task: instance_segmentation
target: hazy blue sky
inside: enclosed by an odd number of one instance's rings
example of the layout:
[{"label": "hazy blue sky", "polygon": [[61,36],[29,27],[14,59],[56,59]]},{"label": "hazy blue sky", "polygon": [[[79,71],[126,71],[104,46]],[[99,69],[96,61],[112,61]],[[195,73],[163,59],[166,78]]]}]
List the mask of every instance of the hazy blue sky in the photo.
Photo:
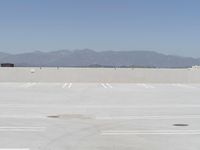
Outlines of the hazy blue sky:
[{"label": "hazy blue sky", "polygon": [[0,0],[0,51],[15,53],[39,50],[44,51],[49,51],[63,49],[79,49],[88,48],[98,50],[153,50],[169,54],[176,54],[180,55],[200,57],[200,0]]}]

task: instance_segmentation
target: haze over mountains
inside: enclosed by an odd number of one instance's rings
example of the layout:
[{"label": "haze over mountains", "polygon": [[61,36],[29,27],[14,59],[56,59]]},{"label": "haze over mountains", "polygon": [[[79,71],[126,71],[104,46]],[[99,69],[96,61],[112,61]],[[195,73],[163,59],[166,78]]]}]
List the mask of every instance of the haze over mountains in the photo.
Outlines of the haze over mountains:
[{"label": "haze over mountains", "polygon": [[200,65],[200,59],[188,57],[183,57],[163,54],[151,51],[106,51],[98,52],[93,50],[86,49],[82,50],[76,50],[72,51],[68,50],[63,50],[48,52],[44,52],[38,51],[18,54],[0,53],[0,63],[13,63],[19,67],[89,67],[144,67],[148,67],[169,68],[190,67],[196,65]]}]

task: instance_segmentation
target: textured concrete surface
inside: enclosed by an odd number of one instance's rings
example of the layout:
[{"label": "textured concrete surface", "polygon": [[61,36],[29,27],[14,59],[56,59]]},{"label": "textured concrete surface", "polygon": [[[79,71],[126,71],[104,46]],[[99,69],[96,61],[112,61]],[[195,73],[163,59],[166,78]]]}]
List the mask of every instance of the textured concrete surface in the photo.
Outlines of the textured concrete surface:
[{"label": "textured concrete surface", "polygon": [[119,83],[108,83],[104,82],[94,83],[84,83],[62,82],[52,83],[30,82],[19,83],[9,82],[0,84],[0,150],[80,150],[173,150],[200,150],[200,103],[199,98],[200,88],[200,84],[185,84],[175,83],[171,84]]},{"label": "textured concrete surface", "polygon": [[113,83],[117,82],[126,83],[200,83],[200,69],[191,68],[185,69],[152,69],[120,68],[65,68],[0,68],[0,82],[94,82],[92,83],[99,82],[108,82]]}]

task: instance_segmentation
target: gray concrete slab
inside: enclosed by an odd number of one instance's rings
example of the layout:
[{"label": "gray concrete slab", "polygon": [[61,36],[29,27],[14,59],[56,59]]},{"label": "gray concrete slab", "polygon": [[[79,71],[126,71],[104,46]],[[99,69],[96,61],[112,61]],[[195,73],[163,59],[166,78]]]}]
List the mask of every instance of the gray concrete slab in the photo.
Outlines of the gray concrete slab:
[{"label": "gray concrete slab", "polygon": [[184,68],[180,69],[152,68],[32,68],[27,67],[23,68],[0,68],[0,82],[74,82],[89,82],[93,83],[98,82],[104,82],[104,83],[108,82],[113,83],[117,82],[124,83],[200,83],[200,77],[199,79],[200,73],[199,68]]},{"label": "gray concrete slab", "polygon": [[[80,83],[66,82],[46,83],[38,82],[16,83],[0,83],[0,150],[5,148],[9,150],[19,149],[40,150],[64,150],[68,149],[79,150],[151,150],[198,150],[200,147],[199,138],[200,140],[200,103],[199,98],[200,88],[200,84],[170,84],[118,83]],[[175,126],[175,124],[185,124],[188,126]]]}]

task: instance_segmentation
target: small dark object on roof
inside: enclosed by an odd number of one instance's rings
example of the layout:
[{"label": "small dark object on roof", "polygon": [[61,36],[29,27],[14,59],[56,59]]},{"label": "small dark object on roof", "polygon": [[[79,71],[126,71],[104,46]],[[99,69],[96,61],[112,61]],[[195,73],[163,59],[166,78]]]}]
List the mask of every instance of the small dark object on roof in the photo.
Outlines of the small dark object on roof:
[{"label": "small dark object on roof", "polygon": [[57,115],[54,115],[50,116],[46,116],[49,118],[59,118],[61,116]]},{"label": "small dark object on roof", "polygon": [[14,67],[14,64],[10,63],[3,63],[2,62],[1,67]]},{"label": "small dark object on roof", "polygon": [[187,124],[173,124],[173,126],[180,126],[184,127],[185,126],[190,126]]}]

